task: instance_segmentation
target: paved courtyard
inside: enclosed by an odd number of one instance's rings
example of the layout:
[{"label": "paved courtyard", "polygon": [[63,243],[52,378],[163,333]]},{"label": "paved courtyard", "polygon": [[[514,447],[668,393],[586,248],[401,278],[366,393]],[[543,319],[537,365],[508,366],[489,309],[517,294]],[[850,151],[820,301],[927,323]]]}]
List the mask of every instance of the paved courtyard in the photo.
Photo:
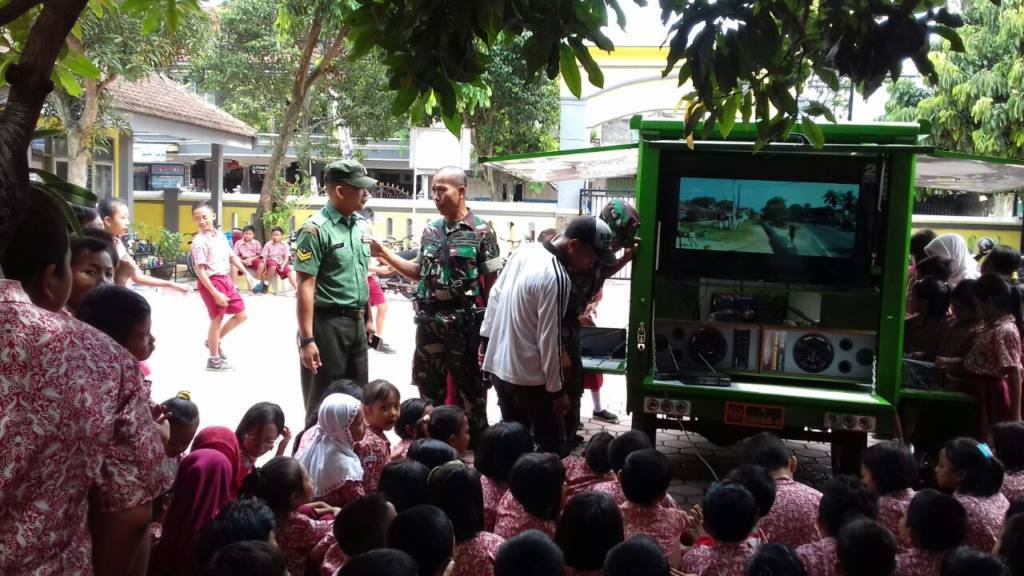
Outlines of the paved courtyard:
[{"label": "paved courtyard", "polygon": [[[156,338],[156,350],[151,360],[154,399],[159,402],[171,397],[180,390],[189,390],[201,413],[201,426],[222,425],[234,429],[246,408],[259,401],[272,401],[282,406],[288,424],[297,428],[304,416],[299,379],[299,363],[295,340],[296,326],[295,299],[291,294],[244,296],[250,319],[223,342],[233,370],[224,374],[205,371],[206,351],[203,346],[208,324],[205,310],[197,293],[187,295],[139,289],[153,307],[153,332]],[[674,431],[660,431],[657,448],[667,454],[674,467],[674,479],[670,491],[682,504],[697,504],[710,483],[743,460],[739,449],[717,447],[698,435]],[[370,378],[386,378],[398,386],[404,399],[417,394],[410,380],[415,328],[411,304],[402,297],[388,293],[389,309],[383,338],[397,350],[397,355],[384,355],[371,350],[369,360]],[[620,376],[607,376],[603,390],[602,406],[620,415],[621,423],[614,426],[587,418],[583,435],[588,436],[602,429],[617,433],[629,430],[629,417],[625,412],[625,379]],[[798,479],[817,486],[828,477],[830,461],[828,444],[791,442],[801,464]],[[611,281],[606,287],[598,318],[600,326],[626,327],[628,315],[628,282]],[[493,422],[499,415],[495,397],[489,396],[489,414]],[[583,415],[593,412],[589,393],[583,396]]]}]

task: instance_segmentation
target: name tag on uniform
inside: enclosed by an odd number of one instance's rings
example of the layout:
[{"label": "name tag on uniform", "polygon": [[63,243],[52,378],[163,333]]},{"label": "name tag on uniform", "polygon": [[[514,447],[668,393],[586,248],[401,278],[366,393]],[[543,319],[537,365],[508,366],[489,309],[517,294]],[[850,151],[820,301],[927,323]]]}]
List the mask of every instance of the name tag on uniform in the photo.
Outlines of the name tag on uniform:
[{"label": "name tag on uniform", "polygon": [[371,242],[371,237],[367,235],[363,235],[361,238],[361,242],[364,244],[370,244]]},{"label": "name tag on uniform", "polygon": [[330,250],[334,250],[345,247],[345,243],[344,242],[340,242],[331,246]]}]

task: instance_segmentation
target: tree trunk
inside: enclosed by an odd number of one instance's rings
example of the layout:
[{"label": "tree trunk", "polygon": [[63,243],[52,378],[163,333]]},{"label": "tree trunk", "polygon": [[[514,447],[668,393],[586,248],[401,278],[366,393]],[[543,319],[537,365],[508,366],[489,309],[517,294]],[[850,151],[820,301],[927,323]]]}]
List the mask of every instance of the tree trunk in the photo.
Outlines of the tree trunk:
[{"label": "tree trunk", "polygon": [[46,97],[53,87],[50,77],[57,57],[64,46],[64,41],[89,0],[64,0],[60,2],[46,2],[31,29],[19,62],[6,70],[6,79],[10,86],[7,103],[0,115],[0,257],[5,252],[15,228],[23,217],[31,189],[29,183],[28,148]]},{"label": "tree trunk", "polygon": [[60,118],[67,132],[68,156],[68,181],[79,186],[86,187],[88,179],[88,172],[93,156],[92,150],[90,145],[99,115],[100,85],[96,80],[86,80],[85,85],[81,118],[70,118],[70,105],[62,108],[67,111],[68,118]]}]

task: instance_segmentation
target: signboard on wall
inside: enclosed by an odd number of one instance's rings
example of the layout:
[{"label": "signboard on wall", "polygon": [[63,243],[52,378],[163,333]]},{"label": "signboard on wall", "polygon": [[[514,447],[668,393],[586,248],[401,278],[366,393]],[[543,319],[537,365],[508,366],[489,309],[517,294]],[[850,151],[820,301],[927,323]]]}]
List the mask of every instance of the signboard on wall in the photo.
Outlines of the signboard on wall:
[{"label": "signboard on wall", "polygon": [[166,144],[137,143],[133,145],[133,162],[137,163],[166,162],[167,148]]},{"label": "signboard on wall", "polygon": [[472,147],[470,129],[462,128],[461,139],[457,139],[445,128],[412,128],[410,134],[410,164],[415,172],[431,173],[445,166],[454,166],[469,170]]}]

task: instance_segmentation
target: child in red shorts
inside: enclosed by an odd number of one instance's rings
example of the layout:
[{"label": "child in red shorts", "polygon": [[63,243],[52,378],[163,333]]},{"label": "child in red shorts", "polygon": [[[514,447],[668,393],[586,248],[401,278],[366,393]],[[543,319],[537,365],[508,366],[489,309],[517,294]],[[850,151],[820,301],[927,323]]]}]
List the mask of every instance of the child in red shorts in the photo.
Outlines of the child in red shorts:
[{"label": "child in red shorts", "polygon": [[273,227],[271,237],[271,241],[264,245],[262,255],[265,265],[265,270],[261,277],[262,281],[261,291],[265,293],[272,274],[276,273],[281,280],[288,279],[293,289],[297,289],[295,274],[289,264],[290,258],[290,248],[283,240],[283,229],[279,227]]},{"label": "child in red shorts", "polygon": [[[246,225],[242,233],[242,238],[236,241],[233,246],[234,253],[242,262],[248,271],[253,274],[256,278],[262,278],[264,273],[265,265],[265,257],[262,255],[264,251],[263,247],[259,241],[255,239],[255,228],[251,225]],[[263,287],[260,284],[252,288],[253,292],[256,293]],[[239,273],[240,276],[244,275]]]},{"label": "child in red shorts", "polygon": [[[222,338],[247,319],[244,303],[230,276],[233,266],[244,272],[245,266],[234,253],[225,236],[218,231],[214,225],[216,216],[209,203],[203,202],[193,206],[192,215],[198,231],[193,240],[191,249],[195,268],[199,281],[198,291],[203,300],[211,320],[206,343],[210,353],[206,369],[213,371],[224,371],[230,369],[220,345]],[[232,316],[228,321],[222,321],[225,315]]]}]

